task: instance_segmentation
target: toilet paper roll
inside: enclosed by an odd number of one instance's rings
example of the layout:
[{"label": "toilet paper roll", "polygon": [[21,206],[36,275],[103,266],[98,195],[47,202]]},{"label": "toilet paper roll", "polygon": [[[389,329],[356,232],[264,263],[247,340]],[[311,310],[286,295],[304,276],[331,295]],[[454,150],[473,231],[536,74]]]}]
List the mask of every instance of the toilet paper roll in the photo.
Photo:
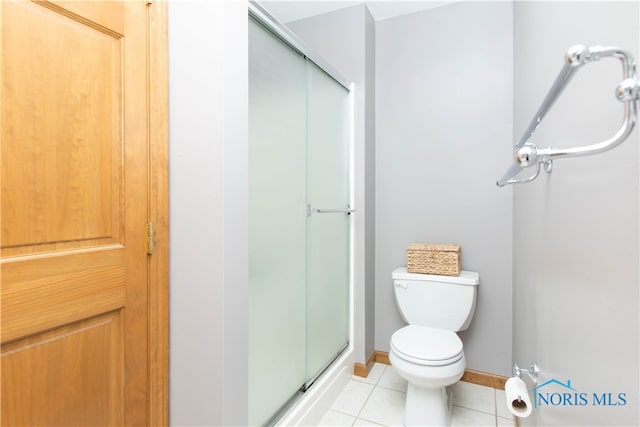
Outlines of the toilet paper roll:
[{"label": "toilet paper roll", "polygon": [[532,406],[526,384],[519,377],[512,377],[507,380],[505,387],[506,403],[510,412],[515,416],[523,418],[528,417],[532,411]]}]

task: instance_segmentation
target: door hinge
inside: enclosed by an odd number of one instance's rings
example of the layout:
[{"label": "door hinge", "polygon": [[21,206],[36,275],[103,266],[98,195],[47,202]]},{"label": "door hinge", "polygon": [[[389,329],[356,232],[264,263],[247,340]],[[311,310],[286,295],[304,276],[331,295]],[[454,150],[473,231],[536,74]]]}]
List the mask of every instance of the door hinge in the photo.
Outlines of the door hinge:
[{"label": "door hinge", "polygon": [[146,227],[147,229],[147,253],[148,255],[152,255],[154,251],[156,243],[156,233],[154,227],[152,223],[148,223]]}]

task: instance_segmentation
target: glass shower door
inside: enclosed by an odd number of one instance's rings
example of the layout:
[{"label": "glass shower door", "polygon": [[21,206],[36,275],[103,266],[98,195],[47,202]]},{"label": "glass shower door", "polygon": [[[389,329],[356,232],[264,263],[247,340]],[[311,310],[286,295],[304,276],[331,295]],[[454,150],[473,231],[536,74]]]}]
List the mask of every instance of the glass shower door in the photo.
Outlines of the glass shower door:
[{"label": "glass shower door", "polygon": [[306,96],[305,59],[283,44],[257,23],[249,19],[249,285],[249,425],[262,425],[268,422],[297,392],[305,381],[305,261],[306,149]]},{"label": "glass shower door", "polygon": [[307,202],[310,206],[307,220],[306,325],[306,371],[307,381],[311,382],[348,345],[349,333],[350,224],[349,207],[350,198],[349,179],[349,134],[348,91],[311,62],[307,60]]},{"label": "glass shower door", "polygon": [[329,363],[347,346],[349,337],[350,217],[347,213],[349,201],[348,91],[305,57],[284,43],[261,25],[250,18],[249,23],[249,420],[250,425],[271,424],[296,397],[301,395]]}]

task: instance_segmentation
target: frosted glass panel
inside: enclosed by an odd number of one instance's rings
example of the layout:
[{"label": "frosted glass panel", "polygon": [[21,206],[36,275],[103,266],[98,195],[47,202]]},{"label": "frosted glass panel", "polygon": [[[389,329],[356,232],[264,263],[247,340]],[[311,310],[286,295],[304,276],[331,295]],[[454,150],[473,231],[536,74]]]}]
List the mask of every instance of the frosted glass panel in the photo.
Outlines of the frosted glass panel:
[{"label": "frosted glass panel", "polygon": [[[314,213],[307,221],[307,379],[313,378],[348,342],[349,320],[349,233],[350,217],[343,213]],[[307,200],[315,209],[348,209],[349,202],[348,91],[310,62],[307,62]]]},{"label": "frosted glass panel", "polygon": [[[281,43],[259,25],[249,20],[249,309],[249,425],[263,425],[292,397],[305,381],[305,237],[306,173],[305,169],[306,103],[305,60]],[[229,272],[231,281],[233,272]]]},{"label": "frosted glass panel", "polygon": [[256,425],[270,423],[308,381],[318,374],[348,342],[349,314],[350,217],[344,213],[316,213],[306,216],[307,203],[318,209],[348,209],[349,199],[348,91],[312,63],[291,49],[250,18],[249,26],[249,424]]}]

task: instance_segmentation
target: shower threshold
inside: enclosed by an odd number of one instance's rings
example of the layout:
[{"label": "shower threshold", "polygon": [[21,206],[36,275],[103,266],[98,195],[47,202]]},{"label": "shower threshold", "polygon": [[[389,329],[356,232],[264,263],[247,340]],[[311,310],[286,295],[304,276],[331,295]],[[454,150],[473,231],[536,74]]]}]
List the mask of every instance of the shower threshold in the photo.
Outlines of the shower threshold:
[{"label": "shower threshold", "polygon": [[304,396],[306,392],[310,390],[313,385],[332,365],[349,347],[349,342],[347,342],[322,368],[316,375],[302,385],[279,409],[263,426],[275,426],[281,418],[296,404],[298,400]]}]

